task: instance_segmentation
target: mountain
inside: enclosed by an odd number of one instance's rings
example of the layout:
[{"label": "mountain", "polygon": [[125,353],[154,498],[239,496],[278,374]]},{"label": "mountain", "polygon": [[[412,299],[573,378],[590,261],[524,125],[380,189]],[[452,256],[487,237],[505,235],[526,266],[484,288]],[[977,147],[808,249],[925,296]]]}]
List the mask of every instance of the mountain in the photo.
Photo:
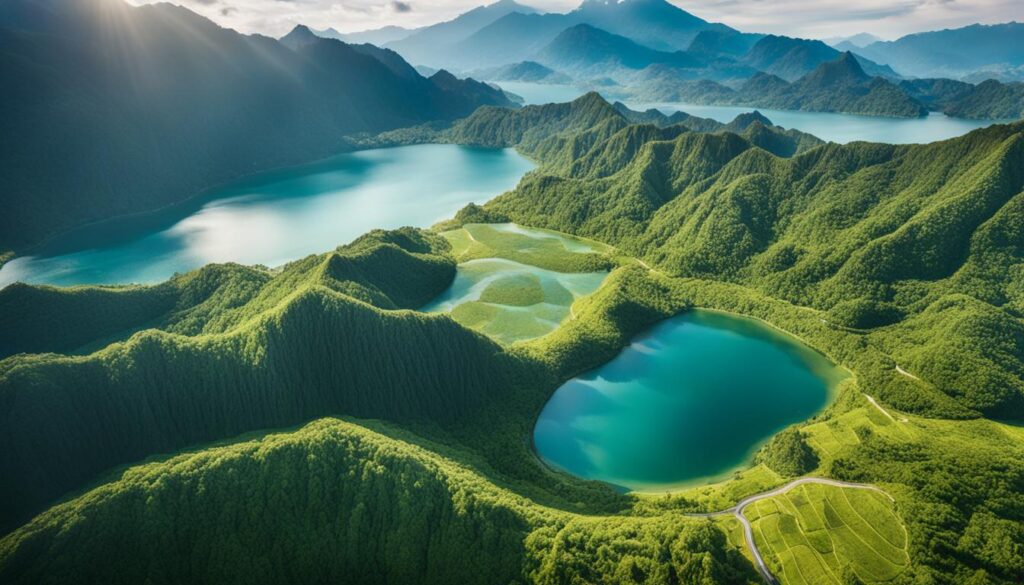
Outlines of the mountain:
[{"label": "mountain", "polygon": [[560,14],[545,14],[513,12],[489,24],[453,46],[445,59],[454,67],[465,69],[498,67],[517,62],[534,59],[539,52],[571,24],[567,16]]},{"label": "mountain", "polygon": [[[775,75],[789,81],[793,81],[809,73],[823,63],[837,59],[842,53],[820,41],[773,35],[767,35],[758,41],[743,58],[742,62],[760,71]],[[894,71],[884,65],[880,65],[858,56],[861,66],[872,76],[899,77]]]},{"label": "mountain", "polygon": [[830,112],[839,112],[892,117],[917,117],[927,114],[927,108],[906,90],[882,77],[870,77],[862,68],[859,60],[852,53],[844,53],[834,60],[822,63],[809,73],[790,83],[775,75],[760,73],[746,80],[736,89],[707,79],[695,80],[682,79],[671,70],[660,76],[650,76],[632,88],[632,99],[648,102],[676,101],[698,104],[737,105],[777,109]]},{"label": "mountain", "polygon": [[882,39],[872,34],[863,32],[854,35],[842,37],[835,37],[824,39],[822,41],[838,50],[844,51],[851,50],[858,48],[864,47],[875,42],[883,41]]},{"label": "mountain", "polygon": [[500,67],[476,70],[469,73],[470,77],[490,81],[519,81],[540,83],[563,84],[571,83],[572,79],[565,75],[533,61],[526,61]]},{"label": "mountain", "polygon": [[187,199],[212,186],[260,170],[304,162],[347,149],[346,134],[379,131],[464,116],[482,104],[510,105],[502,93],[471,83],[441,85],[414,74],[396,55],[354,48],[339,41],[319,38],[300,26],[281,41],[227,30],[185,9],[167,4],[133,7],[114,0],[56,2],[49,0],[12,0],[4,5],[10,16],[0,24],[0,73],[13,89],[0,96],[4,117],[0,154],[0,250],[22,250],[62,230],[119,215],[149,211]]},{"label": "mountain", "polygon": [[970,83],[945,79],[917,79],[900,81],[900,87],[910,95],[934,109],[956,117],[987,119],[1003,119],[1012,120],[1024,117],[1024,83],[1003,83],[993,80],[988,80],[976,85]]},{"label": "mountain", "polygon": [[734,31],[730,27],[717,23],[709,23],[664,0],[583,0],[582,4],[568,15],[572,22],[586,24],[626,37],[651,48],[666,51],[686,50],[700,31],[709,30],[723,32]]},{"label": "mountain", "polygon": [[492,4],[477,7],[451,20],[418,29],[407,37],[386,43],[386,47],[399,53],[408,61],[416,65],[425,65],[438,68],[452,67],[457,64],[452,58],[457,58],[458,52],[455,46],[489,24],[511,13],[532,14],[538,11],[513,0],[500,0]]},{"label": "mountain", "polygon": [[876,42],[859,49],[859,54],[876,61],[886,63],[903,75],[919,77],[962,77],[983,69],[995,72],[1007,68],[1011,69],[1024,66],[1024,44],[1020,40],[1024,35],[1024,23],[1011,22],[1006,24],[985,25],[977,24],[961,28],[914,34],[905,36],[893,41]]},{"label": "mountain", "polygon": [[379,46],[405,38],[415,33],[417,29],[410,29],[398,26],[391,25],[375,29],[349,33],[341,33],[331,27],[323,30],[312,30],[315,34],[324,38],[333,38],[351,44],[370,44]]},{"label": "mountain", "polygon": [[700,61],[684,52],[668,52],[658,51],[639,44],[625,37],[613,34],[586,24],[580,24],[567,29],[561,33],[536,56],[537,61],[548,66],[582,78],[601,75],[613,75],[615,70],[621,68],[639,70],[653,64],[663,64],[678,67],[690,67],[702,65]]},{"label": "mountain", "polygon": [[701,31],[728,33],[736,32],[723,25],[706,22],[663,0],[586,0],[576,9],[568,13],[541,13],[507,0],[498,3],[466,13],[451,23],[460,23],[457,31],[429,27],[389,45],[412,63],[466,70],[500,66],[520,61],[533,59],[540,50],[568,28],[585,25],[624,37],[647,48],[667,52],[685,50]]},{"label": "mountain", "polygon": [[747,54],[754,45],[765,36],[760,34],[746,33],[730,30],[718,30],[710,29],[699,32],[686,50],[690,53],[740,58]]}]

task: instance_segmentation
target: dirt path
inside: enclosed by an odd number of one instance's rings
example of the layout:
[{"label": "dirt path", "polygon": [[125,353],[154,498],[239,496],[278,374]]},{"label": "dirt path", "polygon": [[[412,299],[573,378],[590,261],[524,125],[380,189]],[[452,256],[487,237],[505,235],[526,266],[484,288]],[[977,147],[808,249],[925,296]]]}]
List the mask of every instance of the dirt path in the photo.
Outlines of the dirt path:
[{"label": "dirt path", "polygon": [[811,484],[818,484],[845,488],[874,490],[893,500],[893,498],[882,489],[870,484],[862,484],[822,478],[801,478],[792,481],[776,489],[753,495],[743,499],[734,506],[725,510],[709,513],[696,513],[686,514],[687,516],[706,518],[731,514],[736,517],[743,527],[746,543],[754,558],[758,570],[768,585],[778,585],[778,581],[771,572],[760,553],[753,535],[752,526],[742,513],[745,507],[760,500],[781,495],[800,485]]},{"label": "dirt path", "polygon": [[[871,396],[866,394],[863,394],[868,401],[883,414],[895,423],[898,420],[895,418]],[[908,419],[904,417],[899,417],[898,422],[904,423],[908,422]]]}]

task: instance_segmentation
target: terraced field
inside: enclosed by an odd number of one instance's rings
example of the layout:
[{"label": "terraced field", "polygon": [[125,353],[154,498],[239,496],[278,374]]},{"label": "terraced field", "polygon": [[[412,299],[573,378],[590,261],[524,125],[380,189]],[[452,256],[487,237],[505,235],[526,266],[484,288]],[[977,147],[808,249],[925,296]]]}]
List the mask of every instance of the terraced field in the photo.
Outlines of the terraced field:
[{"label": "terraced field", "polygon": [[781,495],[756,502],[747,507],[744,513],[752,525],[759,548],[781,582],[790,585],[848,584],[851,573],[865,583],[888,583],[909,566],[907,535],[893,501],[883,493],[870,490],[844,488],[806,483]]}]

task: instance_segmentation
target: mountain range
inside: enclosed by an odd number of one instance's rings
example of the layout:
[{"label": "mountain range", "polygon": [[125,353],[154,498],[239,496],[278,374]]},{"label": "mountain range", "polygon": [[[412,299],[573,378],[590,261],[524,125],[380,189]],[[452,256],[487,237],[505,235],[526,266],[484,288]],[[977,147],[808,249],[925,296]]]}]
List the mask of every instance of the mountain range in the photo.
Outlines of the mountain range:
[{"label": "mountain range", "polygon": [[395,53],[368,45],[359,47],[318,37],[301,26],[280,41],[223,28],[183,8],[168,4],[134,7],[117,0],[11,0],[0,6],[0,72],[7,89],[0,98],[5,136],[19,138],[0,144],[0,250],[23,250],[63,230],[119,215],[145,212],[180,202],[220,183],[261,170],[313,160],[350,148],[344,136],[466,116],[482,104],[513,105],[500,90],[471,80],[459,80],[444,72],[424,79]]}]

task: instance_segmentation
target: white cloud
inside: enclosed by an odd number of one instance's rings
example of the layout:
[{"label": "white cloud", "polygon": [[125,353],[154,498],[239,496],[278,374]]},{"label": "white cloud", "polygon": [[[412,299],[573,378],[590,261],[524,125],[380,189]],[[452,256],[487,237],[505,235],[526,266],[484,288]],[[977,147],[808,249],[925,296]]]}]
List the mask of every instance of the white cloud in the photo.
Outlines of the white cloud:
[{"label": "white cloud", "polygon": [[[919,31],[956,27],[976,22],[991,23],[1015,20],[1024,21],[1024,0],[669,0],[680,7],[708,20],[722,22],[744,31],[773,33],[819,38],[869,32],[888,39]],[[296,24],[305,24],[315,28],[333,27],[341,31],[354,31],[394,24],[411,28],[450,19],[467,10],[493,0],[171,0],[226,26],[245,32],[256,32],[277,36],[284,34]],[[567,11],[577,6],[580,0],[519,0],[541,9],[555,11]],[[136,4],[151,3],[161,0],[129,0]]]}]

